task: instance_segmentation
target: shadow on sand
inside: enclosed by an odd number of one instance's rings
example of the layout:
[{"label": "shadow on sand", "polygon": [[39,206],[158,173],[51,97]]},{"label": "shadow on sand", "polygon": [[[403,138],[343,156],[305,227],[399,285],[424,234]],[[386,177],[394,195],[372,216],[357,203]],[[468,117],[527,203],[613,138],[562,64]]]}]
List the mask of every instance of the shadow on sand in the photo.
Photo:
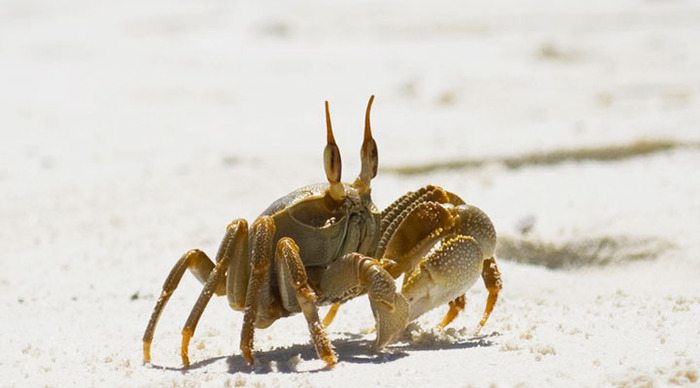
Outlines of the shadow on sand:
[{"label": "shadow on sand", "polygon": [[[415,344],[408,342],[400,342],[388,347],[385,351],[378,353],[372,351],[372,341],[365,339],[362,335],[346,333],[342,334],[343,338],[335,339],[333,343],[338,357],[338,362],[344,362],[358,364],[381,364],[395,361],[408,356],[411,351],[466,349],[478,347],[488,347],[493,345],[492,338],[501,334],[495,332],[490,334],[475,336],[457,342],[423,343]],[[254,366],[249,366],[241,355],[236,355],[225,357],[216,357],[194,363],[190,366],[189,370],[200,368],[222,359],[226,357],[229,373],[263,374],[274,373],[315,373],[330,370],[327,366],[309,370],[298,370],[295,362],[289,361],[297,357],[306,360],[313,360],[318,357],[312,344],[306,343],[283,348],[278,348],[266,351],[259,351],[255,353],[256,360]],[[174,369],[186,372],[188,369],[176,368]]]},{"label": "shadow on sand", "polygon": [[[338,362],[345,362],[357,364],[381,364],[395,361],[409,356],[409,352],[431,350],[466,349],[478,347],[488,347],[493,345],[492,338],[500,335],[497,331],[490,334],[474,336],[457,342],[426,343],[414,344],[407,342],[399,342],[390,346],[381,353],[372,352],[372,341],[365,339],[361,335],[345,333],[341,334],[344,338],[334,340],[333,342],[338,358]],[[250,367],[241,355],[225,356],[218,356],[192,363],[189,368],[151,365],[155,368],[186,373],[206,366],[226,358],[229,373],[263,374],[274,373],[314,373],[331,370],[326,367],[308,370],[298,370],[295,362],[291,362],[295,357],[299,357],[303,360],[313,360],[318,357],[312,344],[306,343],[283,348],[255,352],[255,364]]]}]

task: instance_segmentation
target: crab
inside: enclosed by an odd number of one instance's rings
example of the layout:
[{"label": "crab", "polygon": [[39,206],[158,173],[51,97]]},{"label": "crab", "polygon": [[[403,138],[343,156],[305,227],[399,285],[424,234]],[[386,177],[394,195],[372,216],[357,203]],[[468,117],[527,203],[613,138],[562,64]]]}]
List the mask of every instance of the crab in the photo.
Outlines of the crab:
[{"label": "crab", "polygon": [[[353,183],[341,183],[341,155],[334,138],[327,100],[325,106],[327,144],[323,154],[327,182],[301,187],[274,202],[249,226],[245,219],[237,219],[229,224],[214,261],[198,248],[188,251],[176,262],[166,279],[143,336],[143,356],[146,363],[151,361],[151,344],[159,317],[186,270],[190,271],[204,286],[182,330],[181,356],[184,367],[189,367],[188,347],[198,322],[212,295],[226,296],[231,309],[244,312],[239,349],[249,365],[253,364],[254,330],[268,327],[277,320],[300,312],[304,314],[317,355],[331,368],[339,359],[325,330],[333,320],[340,304],[366,293],[375,319],[376,335],[373,347],[376,352],[397,340],[409,322],[437,306],[448,304],[449,309],[437,327],[444,328],[465,308],[465,293],[481,276],[488,291],[487,300],[479,328],[486,323],[495,305],[503,282],[494,257],[496,234],[492,222],[483,211],[466,203],[457,195],[437,186],[429,185],[401,196],[380,213],[371,198],[371,180],[377,175],[378,153],[370,124],[371,96],[366,108],[363,144],[361,148],[361,172]],[[332,305],[323,321],[319,318],[318,307]],[[394,282],[402,275],[403,283],[399,290]]]}]

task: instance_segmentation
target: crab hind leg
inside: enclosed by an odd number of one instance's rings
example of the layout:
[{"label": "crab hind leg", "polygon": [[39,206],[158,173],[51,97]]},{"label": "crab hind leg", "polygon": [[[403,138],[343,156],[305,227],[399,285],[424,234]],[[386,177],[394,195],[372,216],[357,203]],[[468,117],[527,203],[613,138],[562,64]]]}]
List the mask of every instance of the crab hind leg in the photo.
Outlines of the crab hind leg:
[{"label": "crab hind leg", "polygon": [[226,295],[227,279],[227,275],[230,277],[235,277],[239,274],[232,273],[231,268],[240,267],[239,263],[247,260],[246,244],[247,242],[248,230],[247,222],[243,219],[239,219],[228,225],[226,235],[221,244],[217,255],[216,264],[209,274],[202,290],[190,313],[186,322],[182,329],[181,358],[185,367],[189,367],[189,360],[188,349],[190,340],[194,334],[198,322],[213,294],[220,296]]},{"label": "crab hind leg", "polygon": [[491,257],[484,261],[482,276],[485,286],[488,292],[487,302],[484,311],[483,316],[479,324],[479,329],[481,329],[486,323],[493,309],[498,298],[499,291],[502,289],[502,281],[500,272],[498,268],[494,257]]},{"label": "crab hind leg", "polygon": [[181,257],[172,268],[163,285],[160,296],[152,313],[143,337],[143,358],[145,363],[151,362],[151,346],[155,330],[161,314],[167,303],[180,282],[184,273],[188,268],[193,273],[198,280],[205,282],[215,265],[202,250],[192,249],[181,256]]},{"label": "crab hind leg", "polygon": [[221,284],[223,284],[222,280],[225,275],[225,267],[228,263],[223,259],[213,268],[195,304],[192,309],[182,330],[181,353],[182,362],[184,367],[189,367],[189,360],[188,349],[190,340],[194,334],[198,322],[212,295]]},{"label": "crab hind leg", "polygon": [[[196,249],[186,252],[174,265],[164,283],[161,294],[151,316],[143,337],[143,348],[144,362],[150,362],[151,357],[150,350],[153,337],[157,323],[164,308],[180,281],[185,271],[189,269],[204,286],[203,295],[208,293],[207,302],[213,292],[220,296],[226,294],[224,269],[230,259],[231,249],[239,245],[241,241],[241,234],[247,235],[247,224],[242,218],[229,224],[226,235],[223,240],[218,252],[215,265],[203,251]],[[202,303],[202,295],[192,311],[198,311],[197,320],[207,303]],[[182,355],[186,367],[188,363],[186,344],[183,340]],[[191,327],[192,333],[196,322]]]}]

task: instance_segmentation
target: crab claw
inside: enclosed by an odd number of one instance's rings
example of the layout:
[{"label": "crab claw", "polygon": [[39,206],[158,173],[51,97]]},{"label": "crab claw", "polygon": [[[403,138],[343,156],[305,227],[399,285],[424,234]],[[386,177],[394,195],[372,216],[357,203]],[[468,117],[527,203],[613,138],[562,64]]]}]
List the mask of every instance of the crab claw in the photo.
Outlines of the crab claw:
[{"label": "crab claw", "polygon": [[396,292],[394,280],[389,273],[385,270],[378,266],[374,266],[369,269],[368,280],[368,294],[371,306],[376,323],[376,328],[377,336],[373,347],[375,351],[379,351],[387,345],[395,341],[408,324],[409,305],[404,296]]},{"label": "crab claw", "polygon": [[472,237],[461,235],[455,235],[447,238],[422,259],[412,272],[407,274],[402,287],[402,293],[410,302],[410,319],[413,320],[436,307],[449,302],[460,296],[475,283],[481,274],[483,258],[482,251],[477,241]]}]

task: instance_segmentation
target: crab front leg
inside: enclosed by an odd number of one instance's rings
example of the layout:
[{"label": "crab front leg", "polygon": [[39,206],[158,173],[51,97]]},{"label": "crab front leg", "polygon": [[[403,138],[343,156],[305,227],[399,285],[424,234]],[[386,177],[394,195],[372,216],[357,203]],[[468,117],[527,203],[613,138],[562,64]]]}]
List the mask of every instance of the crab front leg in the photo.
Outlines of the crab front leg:
[{"label": "crab front leg", "polygon": [[[288,293],[292,287],[297,302],[307,321],[310,334],[318,355],[330,367],[337,363],[337,356],[334,351],[332,345],[325,332],[324,327],[319,318],[317,303],[318,297],[309,284],[305,267],[300,255],[299,248],[291,238],[284,237],[278,241],[276,250],[275,259],[277,265],[280,289],[280,293]],[[282,297],[283,302],[290,299]]]},{"label": "crab front leg", "polygon": [[[318,297],[308,283],[305,267],[299,253],[299,248],[293,240],[285,237],[277,241],[274,259],[278,280],[279,291],[282,295],[281,302],[270,293],[272,269],[274,237],[276,227],[273,219],[268,216],[261,216],[252,226],[253,237],[252,241],[253,245],[251,264],[251,272],[247,290],[240,346],[242,354],[249,364],[253,364],[254,329],[266,327],[278,318],[291,312],[301,310],[307,320],[313,341],[319,356],[329,367],[337,363],[337,357],[319,319],[316,303]],[[294,294],[298,305],[289,305],[289,294]]]}]

